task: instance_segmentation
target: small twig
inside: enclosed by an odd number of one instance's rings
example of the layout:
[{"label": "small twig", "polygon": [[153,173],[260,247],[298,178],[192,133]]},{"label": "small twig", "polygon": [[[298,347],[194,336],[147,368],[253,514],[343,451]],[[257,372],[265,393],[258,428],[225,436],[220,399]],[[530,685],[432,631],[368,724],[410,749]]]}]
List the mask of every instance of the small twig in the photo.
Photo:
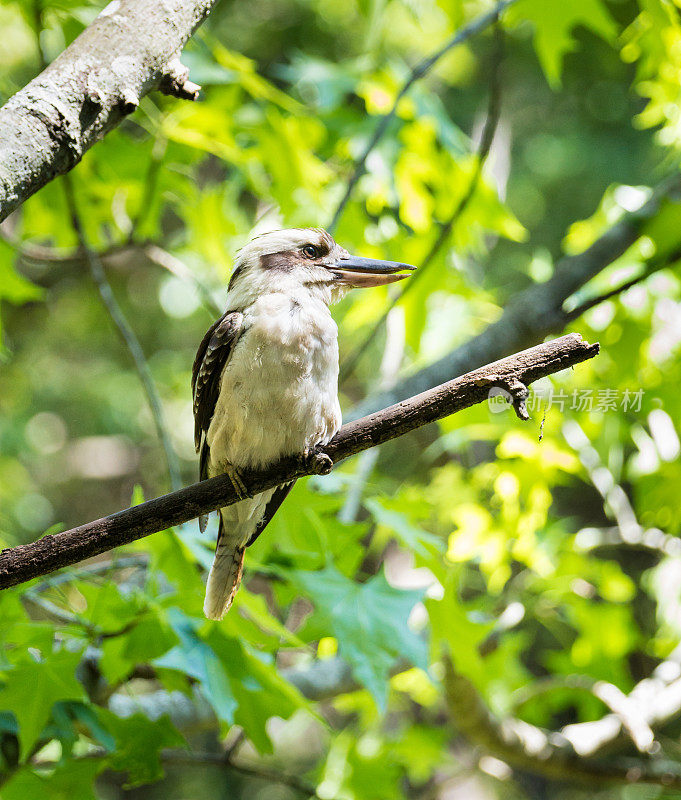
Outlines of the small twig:
[{"label": "small twig", "polygon": [[152,262],[172,273],[177,277],[192,284],[196,289],[204,306],[209,310],[222,314],[225,310],[214,298],[209,288],[193,274],[191,270],[178,258],[156,244],[148,243],[143,248],[145,256]]},{"label": "small twig", "polygon": [[515,711],[530,700],[544,693],[560,689],[568,689],[588,692],[603,702],[610,711],[616,715],[639,751],[647,755],[654,750],[655,738],[653,731],[644,716],[640,714],[634,702],[612,683],[597,680],[589,676],[573,674],[562,676],[555,675],[534,681],[532,684],[517,691],[512,706]]},{"label": "small twig", "polygon": [[393,296],[386,308],[363,341],[344,361],[339,370],[345,379],[352,373],[361,358],[383,327],[388,316],[393,309],[425,274],[448,239],[452,231],[471,201],[477,188],[494,139],[499,120],[501,107],[501,93],[500,70],[503,57],[503,31],[497,19],[495,26],[495,45],[490,73],[490,83],[487,112],[476,153],[475,167],[467,188],[448,219],[440,225],[440,229],[432,245],[418,266],[417,270],[406,285]]},{"label": "small twig", "polygon": [[179,98],[193,101],[197,101],[201,88],[199,85],[188,80],[189,69],[181,63],[179,53],[168,62],[168,63],[159,84],[159,89],[162,93]]},{"label": "small twig", "polygon": [[628,539],[624,539],[618,526],[606,528],[584,528],[576,534],[575,546],[583,550],[590,550],[601,547],[614,545],[635,548],[640,548],[652,551],[662,556],[677,559],[681,558],[681,539],[674,535],[667,534],[658,528],[641,529],[639,534],[629,532]]},{"label": "small twig", "polygon": [[441,48],[414,67],[398,93],[391,108],[381,119],[373,135],[356,163],[343,196],[327,228],[331,233],[335,230],[346,205],[357,183],[364,173],[368,157],[385,133],[390,123],[395,116],[401,99],[406,95],[414,83],[421,79],[441,58],[453,48],[478,34],[497,20],[502,12],[516,1],[514,0],[500,0],[493,9],[474,20],[459,31],[446,43]]},{"label": "small twig", "polygon": [[636,285],[646,280],[654,274],[664,268],[671,266],[681,258],[681,250],[677,250],[660,261],[656,260],[652,260],[646,263],[646,268],[643,272],[627,281],[614,288],[592,298],[588,299],[565,313],[565,320],[566,324],[574,321],[591,309],[612,298],[620,295]]},{"label": "small twig", "polygon": [[182,485],[178,461],[164,422],[161,401],[141,346],[114,295],[100,259],[96,252],[87,243],[77,206],[71,177],[67,173],[64,177],[65,194],[72,225],[88,263],[91,273],[103,302],[131,355],[148,400],[158,437],[162,444],[165,454],[172,488],[177,489]]},{"label": "small twig", "polygon": [[[326,473],[337,462],[488,399],[491,386],[518,383],[525,387],[537,379],[573,366],[597,355],[600,346],[585,342],[579,335],[573,333],[498,361],[368,416],[345,425],[328,444],[315,451],[315,458],[288,457],[266,469],[247,472],[243,477],[252,496],[304,475]],[[34,542],[0,552],[0,588],[7,588],[80,561],[236,502],[240,499],[227,475],[220,475],[65,532],[47,535]]]},{"label": "small twig", "polygon": [[[140,252],[148,261],[166,270],[195,288],[203,306],[211,313],[223,314],[224,309],[214,298],[210,288],[204,283],[177,257],[152,241],[144,241],[132,242],[128,241],[111,245],[105,250],[97,251],[97,256],[101,262],[128,254]],[[59,249],[27,241],[21,241],[10,232],[5,222],[0,224],[0,237],[17,251],[18,257],[25,261],[43,264],[80,265],[87,262],[87,255],[80,247]],[[138,228],[138,224],[133,223],[133,228]],[[45,284],[44,280],[40,283]]]},{"label": "small twig", "polygon": [[34,586],[32,591],[36,593],[53,589],[57,589],[63,584],[78,578],[89,579],[111,570],[121,570],[137,568],[144,569],[148,566],[149,559],[147,554],[141,553],[140,554],[99,561],[90,564],[86,564],[68,572],[50,576]]},{"label": "small twig", "polygon": [[544,431],[545,422],[546,420],[547,406],[545,406],[543,412],[539,430],[538,441],[539,442],[543,441]]},{"label": "small twig", "polygon": [[244,729],[240,728],[233,741],[225,748],[224,757],[225,761],[231,762],[246,739],[246,734]]}]

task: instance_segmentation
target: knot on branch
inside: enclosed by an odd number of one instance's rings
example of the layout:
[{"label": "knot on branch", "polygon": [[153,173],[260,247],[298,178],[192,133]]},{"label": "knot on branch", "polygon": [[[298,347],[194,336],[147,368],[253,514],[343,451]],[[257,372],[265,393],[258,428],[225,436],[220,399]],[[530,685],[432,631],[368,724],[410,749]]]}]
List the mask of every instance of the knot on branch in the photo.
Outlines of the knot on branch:
[{"label": "knot on branch", "polygon": [[164,73],[161,77],[159,84],[159,90],[166,95],[172,96],[193,101],[197,100],[201,89],[200,85],[194,83],[188,80],[189,71],[187,67],[181,63],[178,55],[168,62]]},{"label": "knot on branch", "polygon": [[511,378],[504,381],[505,387],[511,396],[511,401],[515,412],[519,419],[526,421],[530,419],[526,404],[529,393],[528,388],[521,381],[516,378]]},{"label": "knot on branch", "polygon": [[[529,393],[528,387],[516,377],[507,377],[495,374],[484,377],[481,383],[489,385],[490,389],[489,397],[498,396],[502,396],[506,401],[512,405],[515,412],[519,419],[527,422],[530,418],[526,403]],[[492,395],[492,390],[497,387],[500,391],[496,395]]]},{"label": "knot on branch", "polygon": [[137,108],[139,106],[140,100],[139,96],[132,90],[124,90],[121,99],[120,104],[121,110],[124,115],[128,115],[134,112]]}]

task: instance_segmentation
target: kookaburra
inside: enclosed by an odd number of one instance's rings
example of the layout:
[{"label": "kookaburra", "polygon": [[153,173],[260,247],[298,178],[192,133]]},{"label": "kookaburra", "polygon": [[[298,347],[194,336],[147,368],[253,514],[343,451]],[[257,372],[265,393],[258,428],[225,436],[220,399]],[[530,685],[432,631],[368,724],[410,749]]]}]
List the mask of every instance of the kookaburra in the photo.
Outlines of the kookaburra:
[{"label": "kookaburra", "polygon": [[[317,446],[327,443],[341,427],[341,413],[337,390],[339,366],[337,328],[328,307],[354,287],[373,287],[403,279],[413,267],[405,264],[352,256],[322,229],[289,229],[258,235],[239,252],[228,287],[225,313],[209,328],[200,345],[194,362],[192,381],[196,447],[199,454],[201,479],[227,473],[242,500],[220,510],[216,553],[207,584],[204,611],[209,619],[221,619],[229,608],[241,581],[245,548],[260,535],[292,487],[291,482],[248,498],[240,473],[244,470],[265,467],[288,455],[309,454]],[[206,525],[206,517],[199,520],[202,532]]]}]

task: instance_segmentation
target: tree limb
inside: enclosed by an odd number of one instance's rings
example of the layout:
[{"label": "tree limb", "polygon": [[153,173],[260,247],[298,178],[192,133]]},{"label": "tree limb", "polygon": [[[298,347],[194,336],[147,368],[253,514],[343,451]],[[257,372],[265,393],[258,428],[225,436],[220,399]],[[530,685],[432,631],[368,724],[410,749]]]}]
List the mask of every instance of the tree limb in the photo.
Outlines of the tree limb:
[{"label": "tree limb", "polygon": [[77,206],[71,176],[67,175],[63,177],[67,206],[73,228],[81,248],[85,254],[92,276],[103,303],[112,321],[116,327],[131,356],[148,401],[155,427],[165,455],[169,474],[171,489],[175,490],[181,488],[181,481],[179,464],[164,418],[161,399],[139,340],[124,314],[114,294],[99,256],[89,245],[86,239],[80,215]]},{"label": "tree limb", "polygon": [[657,214],[663,200],[670,198],[678,202],[681,185],[681,178],[674,177],[658,187],[651,199],[637,211],[628,213],[582,253],[563,257],[556,264],[553,276],[545,282],[532,285],[515,295],[507,304],[501,317],[478,334],[437,361],[398,382],[392,390],[369,397],[352,410],[352,418],[363,416],[435,385],[520,349],[528,347],[550,334],[560,332],[574,317],[562,308],[565,301],[624,253],[640,237],[644,224]]},{"label": "tree limb", "polygon": [[[301,476],[329,472],[334,463],[487,399],[492,388],[503,388],[519,416],[528,419],[525,403],[528,385],[539,378],[558,372],[595,356],[599,351],[599,345],[586,343],[579,334],[570,334],[496,362],[362,419],[346,424],[330,442],[308,457],[290,457],[267,469],[246,473],[245,482],[251,493],[256,494]],[[5,549],[0,554],[0,588],[6,588],[32,579],[127,543],[234,503],[238,500],[229,477],[223,474],[62,533],[47,535],[35,542]]]},{"label": "tree limb", "polygon": [[179,53],[188,39],[210,12],[216,0],[166,0],[162,4],[151,0],[112,0],[89,27],[45,70],[9,100],[0,110],[0,220],[53,178],[72,169],[90,147],[138,106],[141,98],[155,88],[181,98],[196,99],[199,87],[187,80],[187,72],[179,62]]},{"label": "tree limb", "polygon": [[[549,731],[515,718],[498,718],[489,711],[472,682],[457,671],[450,658],[445,658],[445,685],[448,708],[459,729],[470,742],[514,767],[558,780],[581,781],[589,784],[617,782],[624,783],[651,783],[667,786],[681,786],[681,769],[678,764],[662,757],[658,753],[630,758],[616,756],[604,757],[604,750],[626,743],[625,725],[620,715],[611,713],[596,721],[567,725],[559,731]],[[677,654],[657,668],[651,677],[639,682],[625,699],[636,711],[642,729],[663,724],[681,713],[681,670]]]}]

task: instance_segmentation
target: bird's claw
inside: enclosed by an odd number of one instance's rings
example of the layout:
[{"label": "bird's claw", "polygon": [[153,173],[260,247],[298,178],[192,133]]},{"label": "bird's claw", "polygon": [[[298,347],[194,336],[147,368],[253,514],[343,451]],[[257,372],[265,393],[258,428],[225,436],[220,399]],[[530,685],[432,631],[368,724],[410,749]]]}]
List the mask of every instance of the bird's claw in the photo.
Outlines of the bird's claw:
[{"label": "bird's claw", "polygon": [[244,482],[238,469],[231,464],[225,464],[225,472],[228,476],[236,493],[239,500],[250,498],[251,496]]},{"label": "bird's claw", "polygon": [[303,466],[306,471],[311,474],[324,475],[329,473],[332,469],[334,465],[332,460],[329,455],[322,451],[315,448],[307,451],[303,455]]}]

